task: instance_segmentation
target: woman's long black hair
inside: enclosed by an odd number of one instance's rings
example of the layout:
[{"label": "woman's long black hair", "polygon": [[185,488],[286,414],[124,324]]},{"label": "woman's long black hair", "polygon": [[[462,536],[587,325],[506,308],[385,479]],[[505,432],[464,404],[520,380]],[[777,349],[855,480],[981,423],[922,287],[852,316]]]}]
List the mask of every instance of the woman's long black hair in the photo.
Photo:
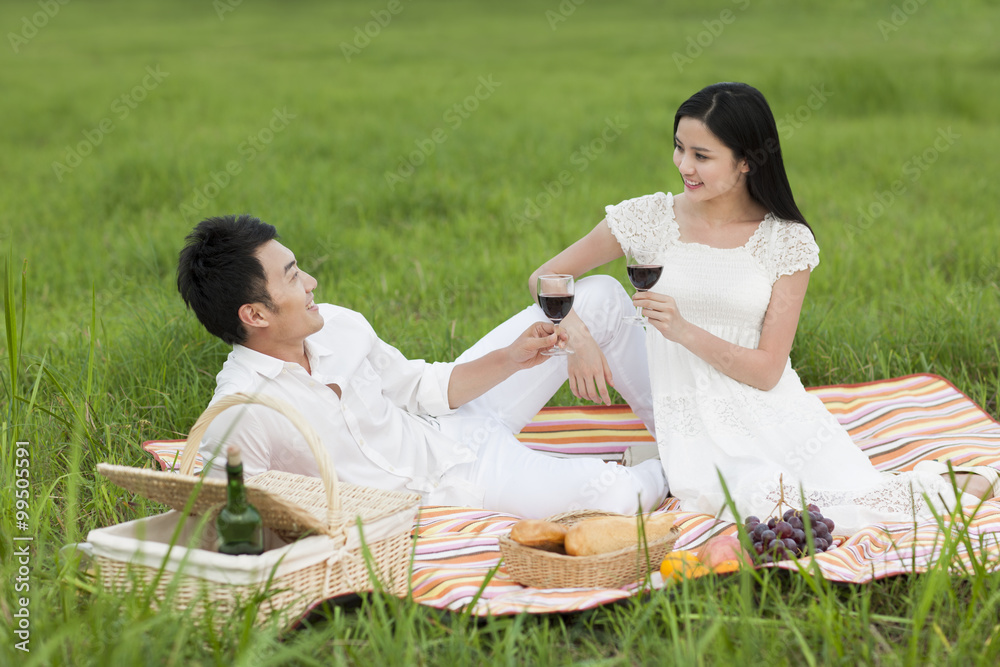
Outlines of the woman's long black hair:
[{"label": "woman's long black hair", "polygon": [[752,198],[779,218],[803,224],[812,231],[796,204],[785,172],[775,119],[766,99],[757,89],[744,83],[726,82],[711,85],[694,94],[679,107],[675,115],[674,126],[675,137],[680,118],[689,117],[699,120],[732,151],[737,160],[745,159],[748,165],[747,186]]}]

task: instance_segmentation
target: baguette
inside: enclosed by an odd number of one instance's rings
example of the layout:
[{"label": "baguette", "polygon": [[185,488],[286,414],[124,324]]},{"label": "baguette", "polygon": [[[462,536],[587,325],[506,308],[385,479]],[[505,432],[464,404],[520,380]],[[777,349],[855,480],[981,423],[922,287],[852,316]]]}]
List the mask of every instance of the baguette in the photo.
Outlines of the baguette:
[{"label": "baguette", "polygon": [[[639,543],[639,531],[636,517],[615,516],[592,518],[581,521],[569,529],[565,538],[565,550],[568,555],[579,556],[587,556],[611,552],[630,547],[636,547]],[[647,544],[668,536],[674,528],[675,518],[674,514],[660,514],[653,516],[645,517],[643,522]]]},{"label": "baguette", "polygon": [[523,545],[558,553],[565,553],[564,543],[567,532],[567,527],[561,524],[549,521],[529,519],[525,519],[517,522],[512,528],[510,535],[511,539]]}]

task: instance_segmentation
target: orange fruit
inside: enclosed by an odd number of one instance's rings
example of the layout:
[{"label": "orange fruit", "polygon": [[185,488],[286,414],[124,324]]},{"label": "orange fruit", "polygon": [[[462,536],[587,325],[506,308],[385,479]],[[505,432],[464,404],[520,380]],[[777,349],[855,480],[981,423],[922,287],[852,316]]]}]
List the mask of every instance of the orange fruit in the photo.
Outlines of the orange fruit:
[{"label": "orange fruit", "polygon": [[696,554],[683,550],[669,552],[660,565],[660,571],[665,583],[679,582],[685,579],[691,579],[710,574],[711,570],[702,563]]}]

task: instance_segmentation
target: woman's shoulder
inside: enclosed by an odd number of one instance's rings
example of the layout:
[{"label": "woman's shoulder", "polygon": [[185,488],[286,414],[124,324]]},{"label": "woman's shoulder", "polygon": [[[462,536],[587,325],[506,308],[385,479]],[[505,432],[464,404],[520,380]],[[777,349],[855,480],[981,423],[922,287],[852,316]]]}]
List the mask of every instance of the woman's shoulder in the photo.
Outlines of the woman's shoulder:
[{"label": "woman's shoulder", "polygon": [[819,262],[819,248],[809,227],[803,223],[780,218],[768,212],[761,224],[763,233],[756,235],[758,243],[751,250],[763,260],[775,278],[802,270],[815,268]]},{"label": "woman's shoulder", "polygon": [[769,233],[765,235],[782,246],[791,243],[798,244],[802,243],[816,245],[814,236],[810,227],[801,222],[780,218],[769,212],[761,223]]},{"label": "woman's shoulder", "polygon": [[623,200],[617,204],[607,205],[605,208],[608,213],[620,211],[653,210],[672,209],[673,203],[673,197],[672,193],[656,192],[655,193],[643,195]]},{"label": "woman's shoulder", "polygon": [[617,204],[605,206],[606,218],[609,225],[613,227],[619,226],[636,227],[660,226],[664,220],[672,219],[674,214],[673,203],[673,195],[669,193],[658,192],[624,200]]},{"label": "woman's shoulder", "polygon": [[607,206],[605,219],[612,233],[623,247],[636,243],[647,245],[663,245],[666,239],[669,221],[673,219],[673,196],[669,193],[657,192],[650,194],[624,200],[618,204]]}]

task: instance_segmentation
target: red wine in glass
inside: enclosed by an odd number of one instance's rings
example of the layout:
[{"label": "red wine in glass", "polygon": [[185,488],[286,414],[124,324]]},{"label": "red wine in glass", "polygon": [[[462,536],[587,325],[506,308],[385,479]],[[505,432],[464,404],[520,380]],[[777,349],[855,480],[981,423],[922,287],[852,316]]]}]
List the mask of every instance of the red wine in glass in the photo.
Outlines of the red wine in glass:
[{"label": "red wine in glass", "polygon": [[570,294],[540,294],[538,298],[540,306],[545,314],[554,324],[558,325],[568,314],[572,307],[574,295]]},{"label": "red wine in glass", "polygon": [[[545,275],[538,278],[537,289],[538,303],[546,317],[555,324],[557,334],[560,322],[569,314],[572,307],[574,296],[574,276],[558,274],[559,275]],[[547,356],[561,356],[574,353],[573,351],[556,345],[549,349],[540,353]]]},{"label": "red wine in glass", "polygon": [[663,265],[636,265],[626,267],[629,279],[633,286],[639,291],[646,291],[655,285],[663,271]]},{"label": "red wine in glass", "polygon": [[[652,288],[658,281],[663,271],[663,264],[657,261],[658,250],[648,246],[636,245],[626,249],[626,261],[627,273],[630,281],[637,291],[644,292]],[[642,326],[648,325],[648,319],[640,314],[638,307],[635,315],[626,316],[623,320],[627,323]]]}]

